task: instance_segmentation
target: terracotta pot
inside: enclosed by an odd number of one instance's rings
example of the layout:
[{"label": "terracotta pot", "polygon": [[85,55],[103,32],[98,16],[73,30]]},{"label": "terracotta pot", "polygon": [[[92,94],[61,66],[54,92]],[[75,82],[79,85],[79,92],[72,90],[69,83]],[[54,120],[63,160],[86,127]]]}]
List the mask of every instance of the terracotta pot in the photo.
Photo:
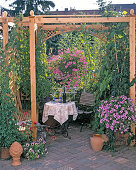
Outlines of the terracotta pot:
[{"label": "terracotta pot", "polygon": [[2,159],[8,159],[10,157],[9,148],[5,147],[6,148],[1,148],[1,152],[0,150],[1,154],[0,156],[1,158]]},{"label": "terracotta pot", "polygon": [[101,151],[103,146],[104,140],[102,137],[102,135],[98,134],[94,134],[93,137],[90,137],[90,142],[93,150],[96,151]]},{"label": "terracotta pot", "polygon": [[9,150],[10,154],[13,158],[13,160],[12,165],[15,166],[21,165],[20,158],[21,155],[23,151],[23,149],[21,145],[22,144],[17,143],[19,142],[14,142],[11,146]]},{"label": "terracotta pot", "polygon": [[127,134],[121,134],[118,130],[115,134],[114,132],[115,138],[115,146],[126,145],[128,145],[128,141],[129,135]]}]

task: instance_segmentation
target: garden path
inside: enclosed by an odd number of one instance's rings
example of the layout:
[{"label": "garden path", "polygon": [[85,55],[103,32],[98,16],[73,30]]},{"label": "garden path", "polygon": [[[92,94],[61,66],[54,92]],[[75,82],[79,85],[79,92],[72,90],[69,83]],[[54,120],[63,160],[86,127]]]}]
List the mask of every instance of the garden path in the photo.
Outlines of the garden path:
[{"label": "garden path", "polygon": [[117,149],[120,151],[113,153],[105,151],[95,152],[91,149],[89,138],[92,134],[93,132],[88,128],[84,127],[82,132],[80,132],[80,127],[76,125],[77,126],[73,125],[69,127],[69,133],[72,138],[70,139],[64,138],[64,137],[60,135],[56,135],[56,140],[54,141],[49,138],[51,137],[48,137],[48,152],[46,156],[46,157],[32,161],[24,159],[20,160],[22,161],[22,165],[17,167],[12,167],[11,164],[12,160],[0,160],[0,170],[36,170],[89,170],[135,170],[136,168],[136,148],[134,147],[121,147]]}]

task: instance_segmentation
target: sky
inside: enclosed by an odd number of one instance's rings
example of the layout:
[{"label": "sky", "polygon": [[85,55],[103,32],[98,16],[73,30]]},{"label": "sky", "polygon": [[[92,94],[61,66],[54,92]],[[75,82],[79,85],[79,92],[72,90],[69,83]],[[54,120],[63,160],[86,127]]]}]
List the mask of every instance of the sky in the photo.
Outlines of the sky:
[{"label": "sky", "polygon": [[[63,10],[63,12],[65,8],[68,8],[69,11],[72,7],[72,9],[81,10],[85,10],[98,9],[98,7],[96,1],[97,0],[52,0],[55,4],[55,8],[54,9],[52,8],[51,7],[51,11],[53,11],[57,9],[60,11]],[[136,3],[136,0],[112,0],[112,3],[115,4],[129,4]],[[9,4],[14,1],[16,0],[8,0],[8,2],[7,2],[4,0],[0,0],[0,5],[6,8],[8,8],[8,4]],[[108,3],[108,0],[107,1]]]}]

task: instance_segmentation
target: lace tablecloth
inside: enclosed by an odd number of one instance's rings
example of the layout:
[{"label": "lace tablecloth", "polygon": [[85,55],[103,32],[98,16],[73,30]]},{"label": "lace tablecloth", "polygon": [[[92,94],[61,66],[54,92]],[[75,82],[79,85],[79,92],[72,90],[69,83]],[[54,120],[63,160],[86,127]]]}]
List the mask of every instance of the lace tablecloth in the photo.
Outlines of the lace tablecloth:
[{"label": "lace tablecloth", "polygon": [[48,120],[48,116],[50,115],[55,117],[53,118],[58,121],[61,125],[68,120],[68,116],[71,115],[73,115],[73,120],[76,120],[78,114],[77,111],[75,104],[75,102],[62,103],[48,102],[49,103],[45,103],[43,113],[42,122],[44,123]]}]

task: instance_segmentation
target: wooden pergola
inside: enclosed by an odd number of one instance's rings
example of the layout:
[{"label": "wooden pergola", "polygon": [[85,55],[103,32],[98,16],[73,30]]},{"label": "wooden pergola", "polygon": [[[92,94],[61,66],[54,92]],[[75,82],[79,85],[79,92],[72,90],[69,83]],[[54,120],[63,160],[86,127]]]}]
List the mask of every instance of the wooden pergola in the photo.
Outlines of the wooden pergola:
[{"label": "wooden pergola", "polygon": [[[30,10],[30,16],[28,17],[23,17],[23,19],[21,23],[23,26],[27,26],[29,27],[30,35],[30,68],[31,90],[31,110],[32,124],[34,135],[35,138],[37,134],[36,129],[34,123],[36,121],[36,83],[35,62],[35,44],[36,36],[35,32],[36,32],[35,26],[37,25],[38,29],[40,26],[42,29],[47,31],[47,35],[46,40],[51,37],[61,33],[66,32],[72,31],[77,29],[78,30],[82,23],[88,23],[86,24],[92,23],[96,24],[101,23],[107,23],[124,22],[129,23],[129,45],[130,67],[130,81],[132,81],[135,77],[135,17],[134,10],[132,9],[130,10],[130,14],[129,16],[121,17],[101,17],[101,15],[44,15],[34,16],[34,12]],[[5,50],[5,47],[8,42],[8,23],[10,22],[14,22],[14,17],[7,17],[7,13],[3,11],[3,15],[4,16],[0,17],[0,23],[2,23],[3,29],[3,47]],[[135,103],[135,83],[130,89],[130,97]],[[101,25],[90,26],[86,25],[86,29],[88,27],[97,30],[107,29],[106,27],[102,27]],[[103,42],[107,40],[102,36],[91,32],[93,35],[103,40]],[[132,128],[133,133],[135,134],[135,125],[133,125]]]}]

